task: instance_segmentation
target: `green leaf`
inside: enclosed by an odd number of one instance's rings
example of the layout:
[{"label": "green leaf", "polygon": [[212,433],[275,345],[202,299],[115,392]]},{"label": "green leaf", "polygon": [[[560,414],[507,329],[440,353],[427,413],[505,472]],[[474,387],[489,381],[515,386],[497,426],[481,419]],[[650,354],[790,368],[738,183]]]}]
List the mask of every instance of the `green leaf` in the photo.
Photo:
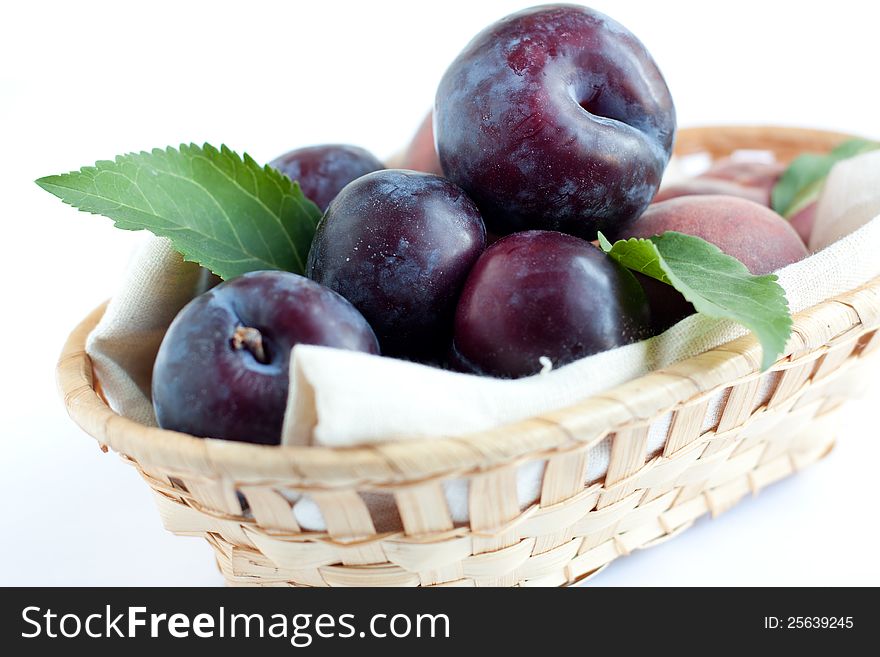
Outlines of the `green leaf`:
[{"label": "green leaf", "polygon": [[40,178],[35,183],[81,211],[110,217],[118,228],[129,230],[146,230],[168,239],[187,260],[195,261],[225,279],[255,270],[274,269],[303,273],[307,255],[321,211],[303,195],[298,185],[272,167],[258,165],[247,153],[241,156],[225,147],[191,145],[120,155],[113,161],[102,161],[74,172]]},{"label": "green leaf", "polygon": [[838,162],[872,150],[880,149],[880,143],[861,139],[853,139],[844,142],[825,155],[813,154],[804,154],[794,159],[773,188],[771,198],[772,209],[787,218],[791,218],[800,210],[818,199],[827,176],[834,165]]},{"label": "green leaf", "polygon": [[670,231],[648,239],[633,238],[616,242],[612,245],[600,233],[599,240],[602,250],[626,267],[671,285],[693,304],[697,311],[715,318],[732,320],[753,331],[761,343],[763,351],[762,371],[772,365],[783,351],[791,332],[792,322],[785,293],[774,274],[759,276],[752,275],[740,261],[723,253],[719,248],[697,237]]}]

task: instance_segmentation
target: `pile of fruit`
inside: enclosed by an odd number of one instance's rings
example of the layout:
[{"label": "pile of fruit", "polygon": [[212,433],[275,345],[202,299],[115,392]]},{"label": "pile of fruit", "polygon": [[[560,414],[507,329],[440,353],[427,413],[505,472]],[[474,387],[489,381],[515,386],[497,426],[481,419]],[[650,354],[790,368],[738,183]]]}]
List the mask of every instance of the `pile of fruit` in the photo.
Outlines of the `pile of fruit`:
[{"label": "pile of fruit", "polygon": [[[91,186],[79,196],[49,177],[37,182],[82,209],[112,216],[122,228],[146,228],[169,238],[185,255],[229,279],[190,302],[170,325],[155,362],[151,392],[159,426],[199,436],[278,444],[286,405],[290,352],[296,344],[322,345],[406,359],[472,374],[511,378],[527,376],[657,334],[702,307],[677,275],[626,262],[628,249],[677,232],[709,243],[706,258],[719,254],[739,260],[730,271],[754,281],[809,254],[793,225],[769,207],[784,168],[774,163],[723,161],[701,176],[657,192],[673,147],[676,125],[674,105],[663,76],[644,46],[623,26],[590,8],[553,4],[526,10],[501,20],[476,36],[446,71],[439,86],[434,110],[417,134],[400,169],[386,169],[378,159],[358,146],[328,145],[293,150],[262,169],[224,149],[157,151],[82,170]],[[212,161],[224,175],[247,188],[243,170],[254,178],[252,196],[277,207],[277,226],[250,231],[262,209],[213,225],[208,215],[162,223],[144,210],[121,212],[113,203],[97,204],[103,173],[149,162],[155,180],[185,156]],[[676,241],[654,241],[659,259]],[[796,226],[807,235],[808,211]],[[261,174],[281,191],[261,185]],[[225,184],[218,176],[199,185]],[[150,196],[149,183],[137,190]]]}]

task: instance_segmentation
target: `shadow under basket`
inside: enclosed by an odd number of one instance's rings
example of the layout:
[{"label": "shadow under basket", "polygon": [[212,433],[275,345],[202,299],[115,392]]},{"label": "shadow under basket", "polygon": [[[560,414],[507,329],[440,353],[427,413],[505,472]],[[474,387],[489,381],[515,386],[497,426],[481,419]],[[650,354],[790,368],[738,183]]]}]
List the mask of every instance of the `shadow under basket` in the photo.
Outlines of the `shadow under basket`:
[{"label": "shadow under basket", "polygon": [[[760,346],[750,335],[615,388],[571,407],[482,433],[447,439],[401,442],[354,448],[272,447],[206,439],[140,425],[113,412],[103,400],[83,344],[104,310],[96,309],[71,334],[58,364],[58,381],[68,412],[80,427],[136,467],[154,491],[165,527],[176,534],[204,537],[215,550],[218,564],[229,585],[384,586],[462,585],[466,586],[565,585],[588,578],[618,557],[676,535],[705,513],[717,515],[743,498],[825,456],[833,445],[837,408],[863,388],[863,370],[877,366],[868,358],[880,345],[880,277],[862,287],[798,313],[785,355],[765,373],[759,372]],[[719,158],[739,150],[767,150],[785,162],[803,151],[825,152],[847,137],[839,134],[792,128],[726,127],[680,130],[676,153]],[[538,500],[522,509],[517,494],[517,470],[536,461],[546,463]],[[297,522],[290,500],[308,494],[322,514],[327,531],[304,531]],[[443,486],[451,480],[467,482],[468,521],[454,522]],[[592,450],[603,441],[610,445],[609,465],[603,479],[585,483]],[[665,417],[665,443],[657,453],[648,453],[649,428]],[[382,495],[398,524],[389,530],[368,501]]]}]

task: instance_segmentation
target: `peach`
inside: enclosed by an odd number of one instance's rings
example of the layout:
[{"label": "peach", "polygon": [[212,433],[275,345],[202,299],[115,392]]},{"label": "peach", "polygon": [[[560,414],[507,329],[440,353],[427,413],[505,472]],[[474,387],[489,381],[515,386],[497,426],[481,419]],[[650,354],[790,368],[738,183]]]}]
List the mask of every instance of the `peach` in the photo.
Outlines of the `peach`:
[{"label": "peach", "polygon": [[404,155],[401,168],[409,169],[442,176],[443,173],[436,150],[433,129],[433,112],[428,112],[412,139]]},{"label": "peach", "polygon": [[789,221],[793,228],[794,228],[805,244],[809,244],[810,238],[815,220],[818,201],[813,201],[802,208],[793,214]]},{"label": "peach", "polygon": [[719,195],[732,196],[746,199],[767,206],[769,202],[769,194],[761,189],[746,186],[727,180],[697,177],[661,188],[651,203],[660,203],[675,198],[690,196]]},{"label": "peach", "polygon": [[[736,197],[707,195],[679,197],[651,205],[632,226],[621,235],[621,240],[632,237],[645,238],[671,231],[675,231],[699,237],[717,246],[725,253],[738,259],[754,274],[758,275],[772,272],[807,256],[808,250],[790,223],[770,209],[752,201]],[[670,286],[639,276],[651,306],[655,332],[662,331],[694,311],[692,305]]]},{"label": "peach", "polygon": [[770,207],[772,189],[784,170],[784,165],[774,162],[761,162],[737,160],[730,158],[724,158],[714,163],[710,169],[695,178],[661,189],[652,201],[655,203],[683,196],[698,195],[728,195],[747,199]]},{"label": "peach", "polygon": [[725,180],[749,187],[765,189],[769,192],[776,183],[786,168],[781,163],[740,160],[731,158],[724,158],[717,161],[699,177]]}]

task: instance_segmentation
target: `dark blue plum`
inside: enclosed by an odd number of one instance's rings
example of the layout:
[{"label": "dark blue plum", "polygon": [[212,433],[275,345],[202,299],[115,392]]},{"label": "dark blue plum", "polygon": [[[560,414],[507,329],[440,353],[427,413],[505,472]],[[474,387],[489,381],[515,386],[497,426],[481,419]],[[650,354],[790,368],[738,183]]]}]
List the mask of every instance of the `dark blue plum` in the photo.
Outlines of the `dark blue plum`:
[{"label": "dark blue plum", "polygon": [[352,305],[336,293],[301,276],[284,272],[267,271],[249,273],[221,284],[196,298],[184,307],[171,324],[162,342],[154,365],[152,385],[153,406],[160,427],[199,436],[269,444],[279,444],[288,391],[290,351],[297,344],[321,345],[378,354],[379,350],[375,335],[366,321]]},{"label": "dark blue plum", "polygon": [[593,245],[579,238],[552,231],[528,231],[507,236],[489,247],[477,262],[466,282],[456,311],[453,349],[449,361],[454,369],[495,376],[515,378],[538,373],[543,368],[542,357],[546,357],[555,368],[587,356],[649,337],[650,321],[648,302],[642,289],[632,274]]},{"label": "dark blue plum", "polygon": [[383,163],[365,149],[355,146],[339,144],[330,144],[302,148],[291,151],[273,161],[269,164],[299,183],[304,195],[315,203],[323,213],[332,200],[345,185],[361,176],[384,168]]},{"label": "dark blue plum", "polygon": [[547,5],[525,10],[503,19],[477,35],[445,72],[436,95],[434,127],[440,161],[446,176],[464,189],[478,205],[490,230],[502,234],[529,229],[552,229],[594,240],[599,229],[612,239],[647,207],[656,192],[671,152],[676,124],[673,102],[663,77],[647,50],[626,28],[590,8],[569,5]]},{"label": "dark blue plum", "polygon": [[452,317],[460,290],[470,269],[486,245],[486,232],[479,211],[463,191],[447,180],[435,175],[403,170],[385,170],[363,176],[345,187],[330,205],[319,225],[308,257],[307,273],[310,278],[338,292],[358,308],[377,333],[384,354],[421,360],[441,356],[451,336]]}]

